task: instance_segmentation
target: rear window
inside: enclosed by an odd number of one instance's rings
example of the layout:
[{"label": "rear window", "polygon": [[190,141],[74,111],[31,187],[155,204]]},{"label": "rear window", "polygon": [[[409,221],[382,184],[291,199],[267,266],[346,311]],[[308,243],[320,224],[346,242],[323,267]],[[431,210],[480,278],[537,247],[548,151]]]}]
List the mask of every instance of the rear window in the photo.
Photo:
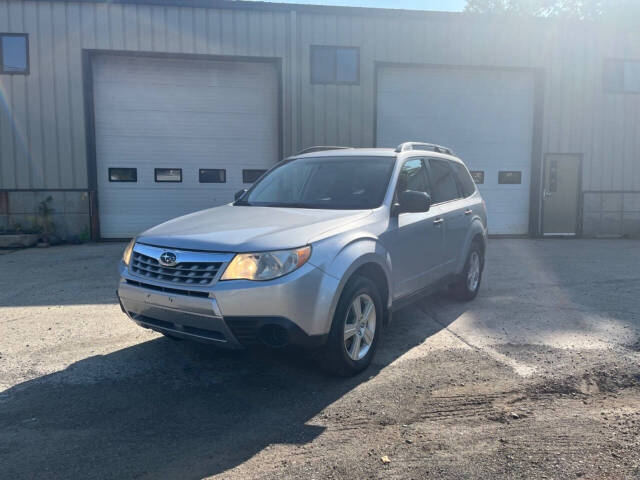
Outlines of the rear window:
[{"label": "rear window", "polygon": [[467,169],[464,165],[453,161],[452,165],[457,179],[463,195],[465,198],[470,196],[474,193],[476,188],[475,183],[471,175]]}]

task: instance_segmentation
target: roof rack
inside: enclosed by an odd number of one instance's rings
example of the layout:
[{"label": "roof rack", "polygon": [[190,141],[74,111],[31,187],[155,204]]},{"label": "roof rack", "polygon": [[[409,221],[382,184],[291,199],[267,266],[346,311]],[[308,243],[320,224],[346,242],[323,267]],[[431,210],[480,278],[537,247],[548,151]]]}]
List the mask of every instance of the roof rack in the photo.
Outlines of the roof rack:
[{"label": "roof rack", "polygon": [[336,146],[313,146],[304,149],[298,152],[296,155],[300,155],[317,152],[322,151],[333,150],[337,150],[348,149],[352,147]]},{"label": "roof rack", "polygon": [[418,142],[405,142],[397,146],[395,150],[398,153],[405,151],[416,150],[423,150],[446,154],[453,155],[453,152],[450,148],[430,143]]}]

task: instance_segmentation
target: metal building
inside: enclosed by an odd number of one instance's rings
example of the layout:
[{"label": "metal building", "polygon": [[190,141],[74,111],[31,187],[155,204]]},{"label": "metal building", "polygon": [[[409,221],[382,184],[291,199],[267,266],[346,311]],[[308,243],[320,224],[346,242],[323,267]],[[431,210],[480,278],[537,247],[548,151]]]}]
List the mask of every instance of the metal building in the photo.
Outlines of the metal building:
[{"label": "metal building", "polygon": [[0,228],[32,222],[40,201],[51,195],[56,227],[63,238],[90,232],[93,238],[123,238],[176,215],[231,201],[235,191],[245,187],[279,159],[311,145],[394,146],[405,140],[431,141],[451,147],[468,165],[487,201],[491,234],[615,236],[640,234],[640,33],[590,23],[446,13],[207,0],[118,0],[114,1],[0,0]]}]

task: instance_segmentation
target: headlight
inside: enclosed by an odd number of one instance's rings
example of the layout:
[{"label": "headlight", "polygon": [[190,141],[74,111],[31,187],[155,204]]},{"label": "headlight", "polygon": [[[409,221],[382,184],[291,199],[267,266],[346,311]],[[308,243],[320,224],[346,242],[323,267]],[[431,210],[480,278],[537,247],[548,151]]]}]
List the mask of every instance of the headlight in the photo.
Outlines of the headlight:
[{"label": "headlight", "polygon": [[123,253],[122,261],[123,261],[125,265],[129,265],[136,239],[134,237],[129,243],[126,247]]},{"label": "headlight", "polygon": [[310,256],[311,252],[311,246],[289,250],[255,253],[237,254],[229,264],[220,280],[235,280],[242,279],[260,281],[275,279],[294,271],[306,263]]}]

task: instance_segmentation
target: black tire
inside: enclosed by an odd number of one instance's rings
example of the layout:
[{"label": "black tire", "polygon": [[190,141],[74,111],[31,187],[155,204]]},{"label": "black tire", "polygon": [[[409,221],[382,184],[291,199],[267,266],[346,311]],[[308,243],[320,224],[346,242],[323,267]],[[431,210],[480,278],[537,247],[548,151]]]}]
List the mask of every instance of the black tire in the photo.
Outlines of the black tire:
[{"label": "black tire", "polygon": [[[361,276],[354,276],[347,284],[339,300],[333,320],[328,340],[320,358],[322,362],[322,367],[330,373],[339,376],[353,376],[365,370],[370,364],[377,348],[383,323],[383,306],[380,294],[375,284],[369,278]],[[350,357],[345,344],[345,327],[350,309],[356,298],[360,297],[367,301],[366,296],[372,300],[375,307],[375,326],[373,338],[365,355],[357,361]]]},{"label": "black tire", "polygon": [[[475,241],[472,244],[466,260],[464,268],[459,277],[450,287],[450,292],[455,299],[462,301],[470,301],[476,298],[477,295],[480,288],[485,261],[484,256],[484,252],[479,242]],[[469,282],[469,274],[472,267],[473,258],[476,254],[479,262],[479,270],[477,278],[477,282]],[[475,288],[471,287],[475,284]]]}]

